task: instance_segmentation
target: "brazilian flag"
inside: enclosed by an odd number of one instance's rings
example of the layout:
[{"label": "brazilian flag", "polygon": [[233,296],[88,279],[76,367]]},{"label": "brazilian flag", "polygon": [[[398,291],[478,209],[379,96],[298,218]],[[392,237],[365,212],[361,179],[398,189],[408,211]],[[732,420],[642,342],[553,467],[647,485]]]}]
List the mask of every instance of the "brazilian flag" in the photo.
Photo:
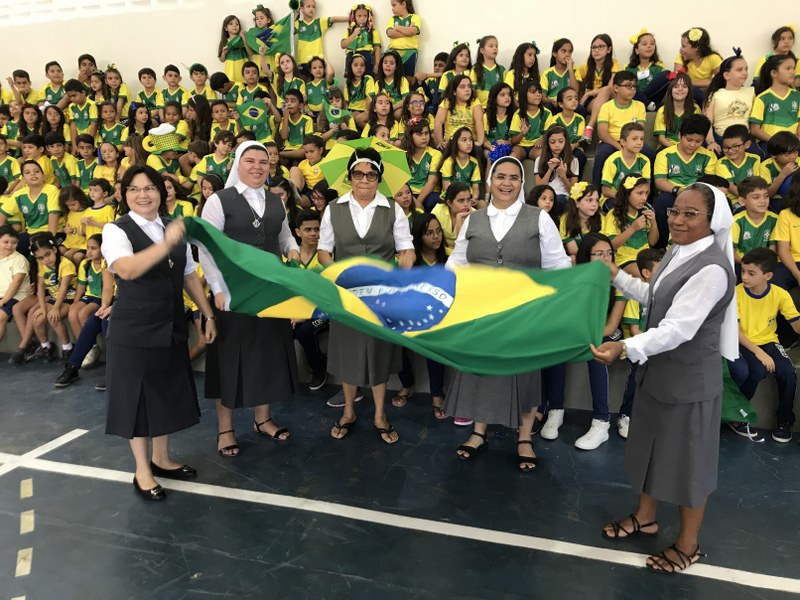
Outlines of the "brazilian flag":
[{"label": "brazilian flag", "polygon": [[360,257],[334,263],[320,273],[287,267],[278,257],[230,239],[200,218],[186,218],[187,235],[207,249],[222,274],[231,296],[231,311],[264,317],[307,319],[325,315],[363,333],[395,343],[457,369],[481,375],[506,375],[522,373],[566,362],[591,360],[590,343],[600,344],[609,298],[609,270],[599,262],[559,271],[528,271],[477,266],[450,271],[441,266],[400,270],[380,260]]},{"label": "brazilian flag", "polygon": [[323,100],[324,111],[326,118],[330,124],[340,124],[352,114],[349,110],[333,107],[328,100],[326,96]]},{"label": "brazilian flag", "polygon": [[258,52],[261,45],[267,45],[266,55],[286,54],[291,53],[292,19],[291,13],[271,26],[271,28],[260,29],[254,28],[245,33],[247,44],[254,52]]},{"label": "brazilian flag", "polygon": [[240,127],[250,130],[259,125],[269,118],[270,114],[262,98],[241,104],[235,107],[236,112],[240,114]]}]

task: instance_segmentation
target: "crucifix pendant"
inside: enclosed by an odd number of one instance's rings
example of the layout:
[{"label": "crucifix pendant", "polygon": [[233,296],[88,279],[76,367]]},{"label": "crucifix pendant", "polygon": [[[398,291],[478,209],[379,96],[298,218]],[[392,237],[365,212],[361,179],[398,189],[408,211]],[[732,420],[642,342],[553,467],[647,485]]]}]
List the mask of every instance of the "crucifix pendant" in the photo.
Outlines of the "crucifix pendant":
[{"label": "crucifix pendant", "polygon": [[252,223],[253,228],[257,229],[260,227],[261,223],[261,219],[257,218],[255,218]]}]

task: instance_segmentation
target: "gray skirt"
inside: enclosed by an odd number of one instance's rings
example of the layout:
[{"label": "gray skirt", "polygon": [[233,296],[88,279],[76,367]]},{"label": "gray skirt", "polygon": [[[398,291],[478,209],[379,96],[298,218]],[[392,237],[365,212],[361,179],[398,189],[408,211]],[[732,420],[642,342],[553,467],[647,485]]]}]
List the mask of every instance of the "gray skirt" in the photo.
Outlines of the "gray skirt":
[{"label": "gray skirt", "polygon": [[692,508],[701,507],[717,486],[722,395],[707,401],[681,404],[670,404],[661,402],[652,395],[637,388],[635,415],[631,420],[630,429],[625,452],[625,469],[632,487],[638,493],[643,492],[656,500]]},{"label": "gray skirt", "polygon": [[520,427],[522,420],[522,416],[536,409],[541,402],[541,374],[539,370],[512,376],[480,376],[460,372],[456,372],[447,394],[444,406],[445,411],[456,418],[471,419],[480,423],[503,425],[507,427]]},{"label": "gray skirt", "polygon": [[327,370],[342,382],[355,385],[375,386],[387,383],[391,375],[400,371],[402,367],[401,348],[386,341],[377,339],[347,327],[337,321],[331,321],[328,340],[328,357]]}]

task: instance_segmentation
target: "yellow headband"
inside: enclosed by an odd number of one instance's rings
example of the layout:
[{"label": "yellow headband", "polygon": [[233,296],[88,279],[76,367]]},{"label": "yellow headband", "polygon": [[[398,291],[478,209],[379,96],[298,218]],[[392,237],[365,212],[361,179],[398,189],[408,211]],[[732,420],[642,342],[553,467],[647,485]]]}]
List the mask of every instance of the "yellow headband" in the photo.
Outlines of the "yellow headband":
[{"label": "yellow headband", "polygon": [[570,198],[575,201],[580,200],[583,196],[589,184],[589,183],[585,181],[581,181],[574,184],[570,191]]},{"label": "yellow headband", "polygon": [[691,28],[688,33],[688,39],[693,42],[699,42],[703,35],[703,31],[699,28]]},{"label": "yellow headband", "polygon": [[371,6],[369,5],[363,4],[357,4],[353,6],[351,10],[354,11],[359,9],[362,8],[370,12],[372,11]]},{"label": "yellow headband", "polygon": [[641,178],[639,177],[628,176],[623,183],[623,187],[628,190],[632,190],[634,188]]},{"label": "yellow headband", "polygon": [[632,35],[629,39],[629,40],[632,45],[636,45],[638,42],[640,37],[645,34],[649,33],[647,29],[643,27],[637,34]]}]

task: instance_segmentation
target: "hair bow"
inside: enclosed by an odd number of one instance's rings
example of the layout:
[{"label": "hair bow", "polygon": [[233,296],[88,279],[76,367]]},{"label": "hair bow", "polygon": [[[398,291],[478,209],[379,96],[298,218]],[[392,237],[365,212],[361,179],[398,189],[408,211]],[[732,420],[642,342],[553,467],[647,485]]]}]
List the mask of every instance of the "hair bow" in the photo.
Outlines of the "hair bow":
[{"label": "hair bow", "polygon": [[467,48],[470,45],[468,41],[463,42],[459,42],[457,39],[453,44],[453,48],[455,48],[459,46],[460,45],[465,45]]},{"label": "hair bow", "polygon": [[259,4],[251,11],[253,16],[254,16],[259,12],[265,12],[267,9],[261,4]]},{"label": "hair bow", "polygon": [[575,201],[580,200],[584,195],[589,183],[585,181],[580,181],[573,185],[570,191],[570,198]]},{"label": "hair bow", "polygon": [[136,102],[135,101],[130,103],[130,110],[134,110],[134,111],[138,109],[140,105]]},{"label": "hair bow", "polygon": [[300,6],[300,4],[299,0],[290,0],[289,2],[289,6],[290,10],[295,11],[299,10]]},{"label": "hair bow", "polygon": [[362,4],[354,4],[351,10],[354,11],[359,9],[363,9],[371,12],[372,10],[371,6],[370,5]]},{"label": "hair bow", "polygon": [[792,24],[788,24],[784,26],[786,27],[792,31],[792,33],[796,33],[796,26]]},{"label": "hair bow", "polygon": [[540,50],[535,40],[530,42],[531,46],[535,49],[536,53],[536,55],[539,55],[541,51]]},{"label": "hair bow", "polygon": [[680,73],[684,73],[686,72],[684,68],[680,68],[678,69],[673,71],[668,74],[667,77],[668,81],[671,81],[675,79]]},{"label": "hair bow", "polygon": [[688,35],[688,39],[693,42],[699,42],[703,35],[702,29],[696,27],[689,30]]},{"label": "hair bow", "polygon": [[740,58],[742,55],[742,49],[739,47],[733,47],[732,49],[733,53],[736,58]]},{"label": "hair bow", "polygon": [[647,29],[644,26],[639,32],[633,35],[629,38],[629,40],[632,45],[636,45],[638,42],[640,37],[644,35],[645,34],[649,33]]},{"label": "hair bow", "polygon": [[632,190],[636,186],[637,182],[641,179],[640,177],[628,176],[623,183],[623,187],[628,190]]},{"label": "hair bow", "polygon": [[106,70],[116,70],[116,66],[115,63],[111,63],[107,65]]},{"label": "hair bow", "polygon": [[410,128],[422,122],[422,119],[418,116],[411,116],[413,117],[409,118],[406,124],[407,127]]}]

